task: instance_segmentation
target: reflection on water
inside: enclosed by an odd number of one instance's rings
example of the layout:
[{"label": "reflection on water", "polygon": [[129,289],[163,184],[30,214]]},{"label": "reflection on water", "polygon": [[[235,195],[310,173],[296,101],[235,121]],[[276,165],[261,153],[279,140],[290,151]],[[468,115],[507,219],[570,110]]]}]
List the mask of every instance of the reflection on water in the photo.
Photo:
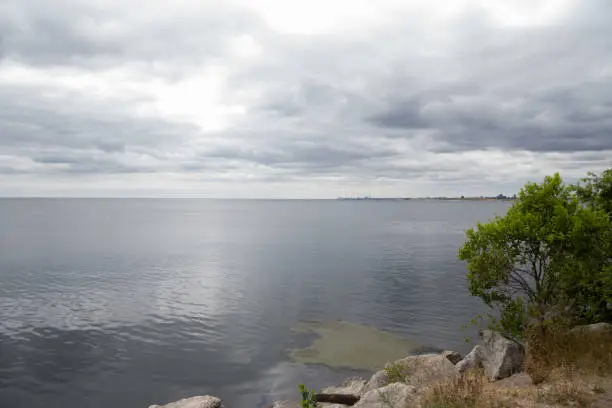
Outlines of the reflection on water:
[{"label": "reflection on water", "polygon": [[291,350],[290,355],[295,361],[308,364],[321,364],[334,367],[370,370],[376,370],[382,368],[385,363],[396,360],[407,355],[416,353],[424,348],[414,342],[392,333],[383,331],[371,326],[352,323],[344,321],[325,321],[321,322],[301,322],[293,330],[298,333],[314,333],[319,336],[312,344],[304,348]]},{"label": "reflection on water", "polygon": [[[57,408],[70,406],[135,408],[208,393],[222,397],[230,407],[264,406],[274,398],[292,396],[299,381],[317,388],[377,367],[418,345],[466,351],[459,328],[482,308],[466,291],[463,265],[455,257],[466,227],[505,211],[507,204],[486,202],[225,201],[185,200],[31,200],[0,200],[0,407]],[[288,350],[306,347],[291,329],[303,321],[351,322],[309,326],[314,344],[293,352],[295,360],[320,364],[293,363]],[[337,366],[368,368],[358,372]],[[378,351],[369,351],[375,344],[386,345]]]}]

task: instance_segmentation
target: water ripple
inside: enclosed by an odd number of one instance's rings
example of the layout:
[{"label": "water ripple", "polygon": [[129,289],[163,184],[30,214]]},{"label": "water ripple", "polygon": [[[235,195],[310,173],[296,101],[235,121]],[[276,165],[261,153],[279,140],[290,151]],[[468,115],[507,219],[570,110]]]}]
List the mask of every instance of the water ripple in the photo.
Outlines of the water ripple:
[{"label": "water ripple", "polygon": [[142,407],[190,395],[210,393],[223,397],[229,407],[264,406],[272,399],[291,393],[299,381],[322,387],[349,374],[345,371],[289,363],[287,352],[296,342],[290,329],[302,320],[344,320],[378,327],[428,346],[463,349],[459,327],[481,308],[466,292],[462,265],[456,259],[456,251],[463,238],[463,230],[476,221],[505,210],[504,204],[484,203],[453,204],[418,202],[403,203],[308,201],[101,200],[0,200],[0,406],[58,408],[67,406],[108,407]]}]

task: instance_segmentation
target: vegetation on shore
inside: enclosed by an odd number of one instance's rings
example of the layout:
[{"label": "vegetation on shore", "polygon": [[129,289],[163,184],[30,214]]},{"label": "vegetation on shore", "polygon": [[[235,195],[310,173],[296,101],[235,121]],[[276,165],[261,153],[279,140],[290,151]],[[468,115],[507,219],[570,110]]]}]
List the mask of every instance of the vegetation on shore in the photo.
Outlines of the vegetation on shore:
[{"label": "vegetation on shore", "polygon": [[298,387],[300,392],[301,399],[300,400],[300,408],[317,408],[317,403],[314,390],[310,390],[310,391],[306,388],[304,384],[300,384]]},{"label": "vegetation on shore", "polygon": [[496,311],[488,316],[492,327],[517,340],[523,339],[526,332],[535,327],[543,333],[550,327],[612,321],[612,173],[611,168],[600,175],[591,174],[576,185],[564,184],[559,174],[546,178],[542,184],[527,183],[505,215],[499,216],[487,223],[481,223],[466,232],[467,240],[459,252],[460,259],[467,261],[469,291]]},{"label": "vegetation on shore", "polygon": [[[416,406],[423,408],[485,408],[560,407],[564,406],[604,408],[612,406],[612,331],[589,331],[571,330],[579,325],[597,323],[612,323],[612,168],[599,175],[591,173],[577,184],[565,184],[559,174],[545,178],[542,183],[527,183],[518,195],[506,214],[468,230],[466,242],[459,251],[459,258],[467,262],[467,279],[471,294],[478,297],[493,310],[487,317],[490,328],[501,332],[509,338],[526,345],[526,357],[523,369],[528,381],[520,385],[491,383],[479,369],[446,378],[423,389]],[[385,374],[390,381],[404,383],[409,375],[400,364],[387,364]],[[315,403],[301,385],[302,408],[310,408]]]},{"label": "vegetation on shore", "polygon": [[537,330],[529,340],[525,370],[528,375],[528,382],[513,386],[489,382],[481,372],[477,371],[468,372],[459,377],[446,380],[433,386],[425,392],[420,404],[421,408],[507,408],[530,407],[565,407],[565,406],[602,408],[612,406],[612,333],[584,332],[578,333],[557,329],[554,336],[548,336],[542,340]]},{"label": "vegetation on shore", "polygon": [[487,382],[480,372],[471,372],[435,385],[425,395],[420,406],[424,408],[496,408],[534,406],[572,406],[585,407],[600,403],[601,407],[612,406],[612,397],[598,402],[597,393],[612,393],[612,333],[571,331],[572,327],[582,324],[612,322],[612,168],[599,175],[592,173],[575,185],[566,185],[558,174],[547,178],[541,183],[527,183],[506,214],[487,223],[481,223],[466,232],[467,240],[459,252],[460,259],[467,261],[469,290],[496,312],[487,316],[491,327],[528,346],[524,369],[534,386],[506,389]]}]

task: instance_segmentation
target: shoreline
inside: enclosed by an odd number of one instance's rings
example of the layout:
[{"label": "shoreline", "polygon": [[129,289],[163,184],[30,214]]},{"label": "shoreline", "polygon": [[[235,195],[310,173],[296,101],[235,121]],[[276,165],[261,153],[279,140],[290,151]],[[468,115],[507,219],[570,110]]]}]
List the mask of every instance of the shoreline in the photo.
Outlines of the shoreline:
[{"label": "shoreline", "polygon": [[[612,397],[600,394],[612,393],[612,378],[608,376],[595,377],[592,373],[573,374],[569,383],[566,377],[548,377],[549,383],[533,379],[527,372],[527,354],[525,345],[510,339],[495,331],[481,330],[480,341],[465,357],[453,351],[406,356],[388,363],[368,379],[347,379],[342,385],[323,388],[319,392],[302,390],[302,402],[298,401],[299,393],[296,383],[296,399],[273,402],[268,408],[296,408],[301,407],[344,408],[351,406],[358,408],[429,408],[440,407],[473,408],[514,407],[560,408],[574,399],[582,401],[578,406],[608,407]],[[612,336],[612,325],[608,322],[574,327],[567,338],[581,343],[595,341],[606,345]],[[148,408],[225,408],[221,399],[210,395],[187,398],[164,405],[152,405]]]},{"label": "shoreline", "polygon": [[[464,358],[459,352],[451,351],[425,352],[421,353],[417,349],[401,358],[384,363],[384,367],[378,366],[369,379],[357,378],[347,378],[342,385],[329,386],[322,389],[316,395],[320,403],[318,407],[335,408],[340,408],[352,405],[358,408],[379,408],[380,395],[389,394],[391,399],[410,399],[415,398],[432,383],[456,377],[466,368],[460,368],[462,363],[471,367],[469,354]],[[222,400],[210,395],[187,398],[164,405],[152,405],[148,408],[224,408]],[[298,384],[295,384],[296,400],[283,400],[274,402],[266,408],[299,408]],[[354,405],[331,404],[325,401],[338,400],[338,398],[350,401],[355,401]],[[510,342],[506,340],[505,347],[509,347]],[[504,341],[499,337],[496,342]]]}]

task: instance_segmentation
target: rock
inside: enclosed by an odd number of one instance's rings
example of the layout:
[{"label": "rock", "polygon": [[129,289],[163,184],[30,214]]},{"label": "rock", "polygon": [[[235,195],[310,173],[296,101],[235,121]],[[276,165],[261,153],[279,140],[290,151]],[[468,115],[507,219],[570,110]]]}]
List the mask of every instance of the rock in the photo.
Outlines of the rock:
[{"label": "rock", "polygon": [[[390,383],[400,382],[419,387],[423,386],[438,380],[456,376],[457,372],[454,365],[442,354],[424,354],[426,355],[410,356],[387,365],[387,369],[379,371],[373,375],[366,385],[365,393],[384,386]],[[389,372],[393,373],[390,377]]]},{"label": "rock", "polygon": [[380,370],[373,375],[366,385],[364,391],[367,392],[384,386],[388,384],[390,380],[386,371],[384,370]]},{"label": "rock", "polygon": [[316,402],[325,403],[335,404],[339,404],[351,406],[355,404],[360,398],[360,396],[355,394],[341,394],[333,393],[335,394],[323,393],[316,393],[315,398]]},{"label": "rock", "polygon": [[481,337],[483,342],[484,354],[484,358],[482,362],[486,375],[493,381],[506,378],[518,372],[522,371],[525,355],[525,351],[523,345],[509,339],[497,332],[489,330],[482,330]]},{"label": "rock", "polygon": [[[339,386],[329,387],[322,389],[320,393],[315,394],[318,400],[320,396],[340,395],[353,396],[358,398],[362,395],[366,384],[366,381],[362,379],[347,380],[343,385]],[[277,401],[272,404],[271,408],[299,408],[299,402],[293,401]],[[319,400],[317,406],[324,408],[346,408],[347,405],[335,403],[323,402]]]},{"label": "rock", "polygon": [[481,335],[483,344],[475,346],[469,354],[454,367],[460,372],[464,372],[468,370],[483,367],[487,376],[494,381],[509,377],[514,374],[522,371],[525,354],[523,345],[513,341],[496,332],[488,330],[482,330]]},{"label": "rock", "polygon": [[501,388],[525,388],[533,385],[533,381],[531,377],[528,373],[522,372],[523,373],[518,373],[504,379],[500,380],[496,383],[496,387]]},{"label": "rock", "polygon": [[482,367],[485,356],[485,352],[483,346],[479,345],[476,345],[469,354],[455,365],[455,368],[461,373],[474,369]]},{"label": "rock", "polygon": [[573,334],[583,334],[587,333],[591,334],[592,333],[599,334],[612,333],[612,324],[608,323],[600,322],[602,323],[598,323],[587,325],[583,325],[572,328],[570,332]]},{"label": "rock", "polygon": [[367,382],[364,380],[358,379],[360,380],[350,380],[346,382],[342,386],[330,387],[326,388],[321,391],[322,393],[331,394],[342,394],[363,395]]},{"label": "rock", "polygon": [[296,404],[294,401],[293,403],[289,401],[274,401],[270,408],[297,408],[299,404]]},{"label": "rock", "polygon": [[159,405],[152,405],[148,408],[223,408],[222,402],[219,398],[209,395],[204,396],[197,396],[189,398],[184,399],[161,406]]},{"label": "rock", "polygon": [[441,354],[449,360],[452,364],[456,364],[460,361],[462,360],[461,354],[457,352],[453,351],[450,351],[446,350],[448,351],[443,351]]},{"label": "rock", "polygon": [[269,407],[272,408],[300,408],[300,406],[299,402],[293,401],[276,401]]},{"label": "rock", "polygon": [[353,406],[356,408],[401,408],[405,407],[416,398],[416,387],[400,383],[394,383],[377,389],[374,389],[364,394],[362,398]]}]

